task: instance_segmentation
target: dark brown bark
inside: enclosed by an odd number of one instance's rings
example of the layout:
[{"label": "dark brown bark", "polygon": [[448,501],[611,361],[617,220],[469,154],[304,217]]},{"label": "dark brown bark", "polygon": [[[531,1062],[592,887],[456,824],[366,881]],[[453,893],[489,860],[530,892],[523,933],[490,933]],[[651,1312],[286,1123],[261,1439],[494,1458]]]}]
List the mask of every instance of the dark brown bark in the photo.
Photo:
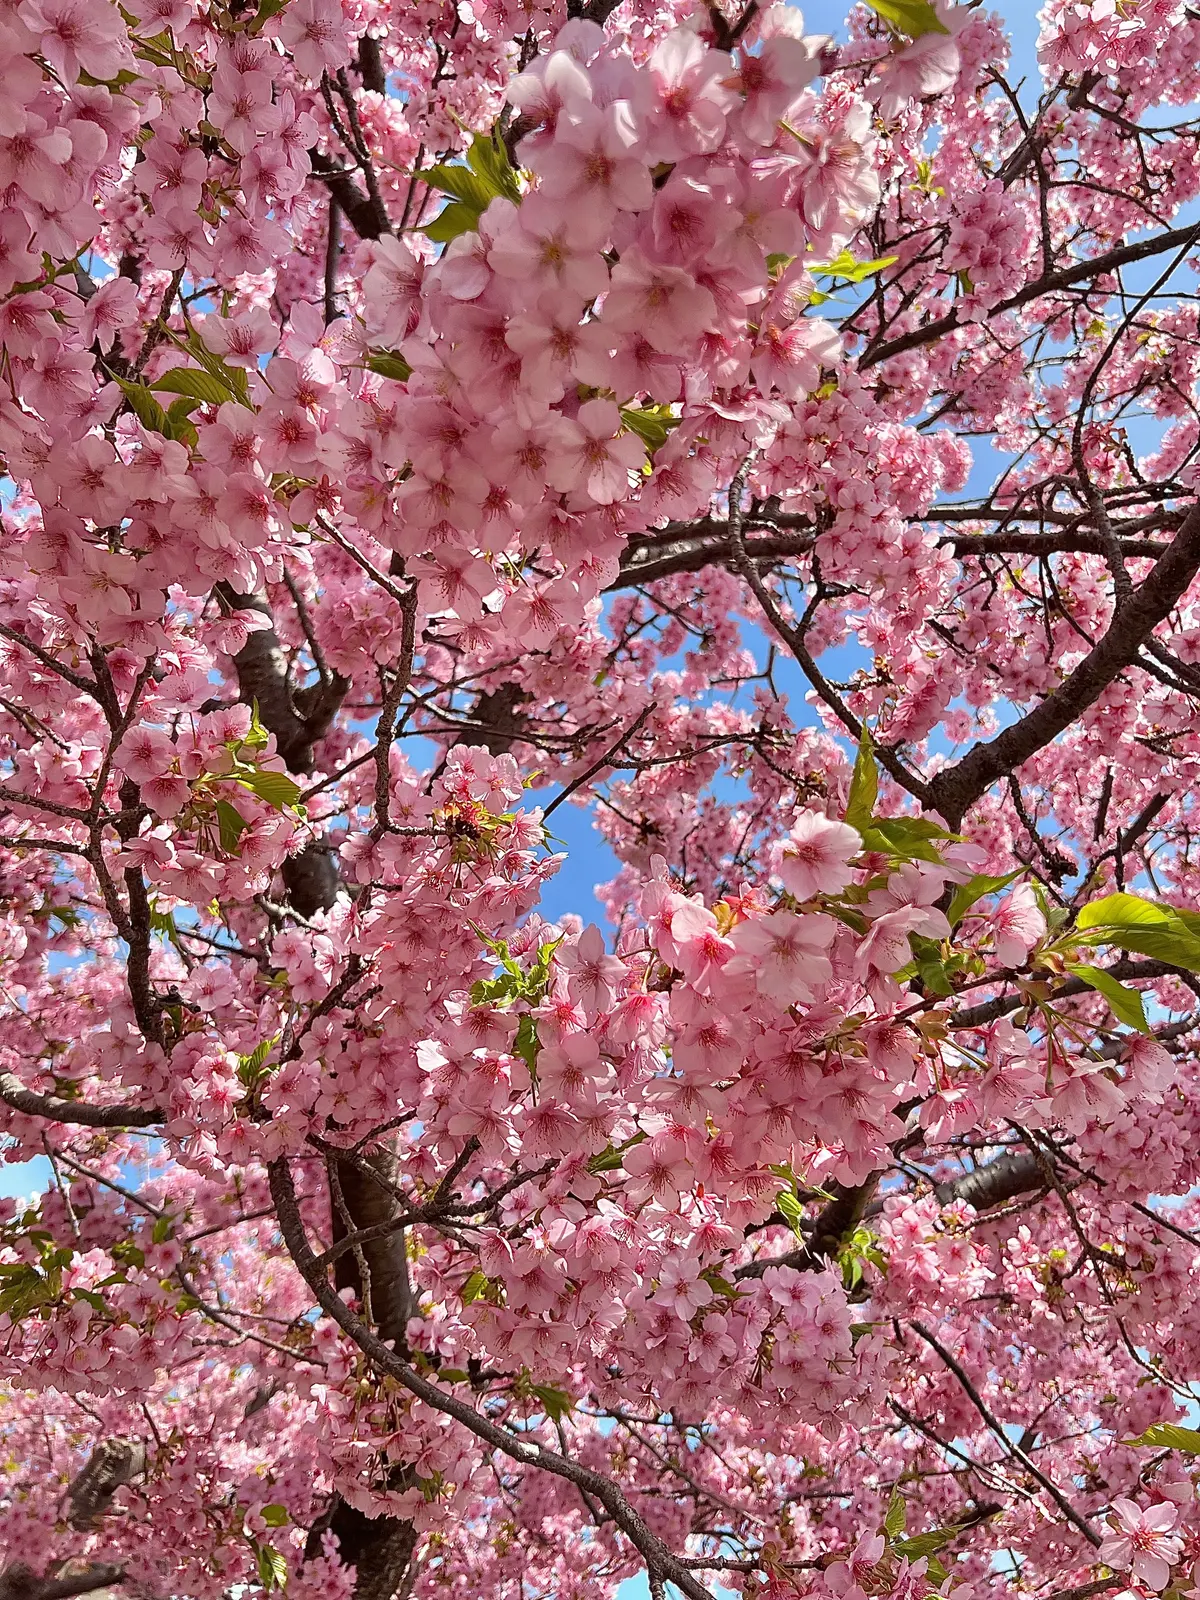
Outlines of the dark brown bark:
[{"label": "dark brown bark", "polygon": [[0,1600],[70,1600],[74,1597],[121,1585],[125,1575],[122,1567],[111,1563],[82,1564],[76,1572],[67,1572],[51,1577],[39,1577],[25,1564],[21,1563],[0,1572]]},{"label": "dark brown bark", "polygon": [[25,1088],[12,1073],[0,1073],[0,1099],[13,1109],[26,1115],[41,1117],[58,1122],[96,1128],[148,1127],[164,1121],[162,1112],[154,1108],[115,1106],[95,1106],[65,1099],[54,1094],[40,1094]]},{"label": "dark brown bark", "polygon": [[1014,772],[1073,723],[1136,658],[1146,640],[1182,598],[1200,568],[1200,506],[1192,506],[1170,546],[1126,604],[1117,610],[1105,634],[1070,674],[1034,710],[1004,730],[993,740],[975,746],[962,760],[938,773],[928,785],[928,807],[940,813],[952,829],[957,829],[967,811],[995,781]]},{"label": "dark brown bark", "polygon": [[[335,673],[309,688],[296,690],[289,684],[288,659],[273,624],[250,635],[234,659],[242,702],[257,705],[261,724],[275,736],[278,751],[291,771],[305,774],[313,768],[315,742],[327,731],[349,688],[348,681]],[[318,1554],[325,1530],[333,1532],[341,1559],[356,1569],[355,1600],[390,1600],[408,1590],[417,1535],[410,1521],[387,1516],[369,1519],[336,1494],[324,1518],[311,1529],[306,1555]],[[363,1307],[369,1305],[378,1336],[401,1347],[411,1306],[404,1232],[398,1232],[338,1258],[338,1285],[352,1290]],[[396,1213],[396,1200],[388,1189],[343,1160],[331,1169],[331,1230],[334,1240],[345,1236],[347,1221],[355,1230],[389,1221]],[[303,917],[333,905],[340,883],[335,855],[322,839],[285,863],[281,873],[289,903]],[[230,609],[253,609],[272,617],[266,597],[238,595],[221,585],[219,596]],[[387,1181],[395,1180],[395,1157],[383,1151],[370,1159]]]},{"label": "dark brown bark", "polygon": [[372,1519],[338,1496],[331,1504],[325,1516],[311,1530],[305,1549],[305,1559],[309,1560],[320,1554],[324,1533],[333,1533],[342,1559],[353,1562],[356,1570],[355,1600],[404,1600],[411,1588],[415,1573],[412,1563],[417,1537],[416,1529],[411,1522],[385,1516]]},{"label": "dark brown bark", "polygon": [[[367,1242],[337,1258],[334,1281],[339,1289],[350,1288],[365,1307],[369,1303],[372,1321],[382,1339],[396,1342],[399,1349],[405,1348],[405,1331],[413,1306],[404,1235],[401,1230],[392,1235]],[[346,1215],[334,1201],[333,1244],[345,1237],[347,1215],[356,1230],[388,1225],[396,1216],[398,1208],[393,1190],[385,1185],[394,1183],[398,1175],[398,1162],[393,1152],[382,1150],[367,1158],[368,1164],[385,1182],[377,1182],[359,1167],[339,1162],[332,1180],[338,1184]],[[359,1257],[366,1270],[366,1284],[361,1281]]]},{"label": "dark brown bark", "polygon": [[141,1440],[107,1439],[97,1445],[67,1490],[71,1525],[78,1531],[90,1531],[110,1509],[117,1489],[143,1475],[146,1465],[146,1452]]},{"label": "dark brown bark", "polygon": [[310,149],[309,155],[314,177],[322,181],[359,237],[365,239],[377,239],[388,230],[381,220],[372,201],[358,186],[348,172],[340,170],[328,157],[318,150]]},{"label": "dark brown bark", "polygon": [[1033,1193],[1047,1187],[1044,1169],[1032,1152],[1023,1150],[1003,1154],[983,1166],[949,1181],[935,1186],[935,1192],[943,1205],[964,1200],[980,1213],[1006,1203],[1026,1193]]},{"label": "dark brown bark", "polygon": [[[1121,267],[1180,247],[1200,236],[1200,225],[1168,230],[1147,240],[1115,248],[1096,257],[1077,262],[1042,277],[993,307],[988,315],[994,316],[1020,307],[1046,295],[1113,272]],[[859,367],[866,368],[934,341],[960,326],[956,310],[866,352]]]}]

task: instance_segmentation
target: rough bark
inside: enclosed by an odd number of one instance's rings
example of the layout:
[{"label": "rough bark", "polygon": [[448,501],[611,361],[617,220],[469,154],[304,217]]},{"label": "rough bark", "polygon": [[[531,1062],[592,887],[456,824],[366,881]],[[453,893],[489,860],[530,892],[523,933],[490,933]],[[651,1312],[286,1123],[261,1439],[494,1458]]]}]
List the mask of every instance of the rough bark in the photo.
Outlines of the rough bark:
[{"label": "rough bark", "polygon": [[1003,1154],[985,1165],[949,1181],[935,1186],[935,1192],[942,1205],[964,1200],[979,1213],[1015,1199],[1023,1194],[1036,1192],[1047,1187],[1045,1171],[1032,1152],[1023,1150]]},{"label": "rough bark", "polygon": [[1155,627],[1164,621],[1186,592],[1200,567],[1200,505],[1192,506],[1170,546],[1126,604],[1117,608],[1107,631],[1071,673],[1035,709],[1005,729],[993,740],[975,746],[962,760],[938,773],[928,785],[929,807],[941,814],[952,829],[958,827],[967,811],[997,779],[1014,772],[1073,723],[1136,658]]},{"label": "rough bark", "polygon": [[[335,1281],[339,1289],[350,1288],[365,1306],[369,1299],[371,1317],[380,1337],[404,1348],[404,1337],[413,1302],[403,1232],[368,1242],[341,1255],[335,1265]],[[338,1184],[346,1215],[334,1204],[333,1243],[345,1237],[347,1216],[357,1230],[388,1224],[396,1216],[397,1206],[393,1192],[357,1167],[341,1161],[332,1180]],[[367,1158],[370,1167],[389,1183],[393,1183],[398,1175],[398,1161],[390,1150],[382,1150]],[[366,1271],[366,1283],[361,1282],[359,1256]]]},{"label": "rough bark", "polygon": [[75,1572],[68,1571],[49,1577],[39,1577],[23,1562],[0,1571],[0,1600],[69,1600],[73,1597],[120,1585],[124,1580],[124,1570],[116,1564],[102,1563],[82,1563]]},{"label": "rough bark", "polygon": [[[295,690],[289,680],[288,659],[272,620],[271,626],[255,631],[234,658],[242,703],[256,704],[261,724],[275,736],[278,751],[291,771],[302,774],[312,771],[315,744],[327,731],[349,688],[348,681],[335,673],[309,688]],[[306,1555],[318,1554],[326,1531],[333,1533],[341,1559],[356,1568],[355,1600],[388,1600],[408,1592],[417,1533],[409,1521],[387,1516],[370,1519],[336,1495],[326,1514],[311,1530]],[[395,1235],[370,1243],[338,1259],[338,1285],[352,1290],[362,1305],[369,1304],[380,1339],[402,1342],[411,1307],[405,1237],[399,1229]],[[396,1214],[396,1202],[389,1190],[344,1160],[331,1169],[330,1184],[335,1199],[331,1209],[331,1231],[335,1241],[348,1231],[387,1222]],[[289,904],[304,918],[333,905],[339,889],[337,861],[325,840],[317,840],[284,864],[281,872]],[[254,609],[272,619],[270,604],[263,595],[243,596],[221,585],[220,598],[231,610]],[[383,1151],[369,1159],[387,1181],[395,1179],[396,1157]]]},{"label": "rough bark", "polygon": [[120,1106],[93,1106],[82,1102],[69,1100],[53,1094],[40,1094],[26,1088],[13,1073],[0,1073],[0,1100],[18,1112],[62,1123],[99,1128],[147,1127],[163,1122],[163,1113],[157,1109]]},{"label": "rough bark", "polygon": [[111,1508],[116,1490],[144,1474],[146,1463],[145,1445],[139,1440],[108,1439],[96,1446],[84,1466],[69,1486],[68,1501],[71,1525],[78,1531],[90,1531]]}]

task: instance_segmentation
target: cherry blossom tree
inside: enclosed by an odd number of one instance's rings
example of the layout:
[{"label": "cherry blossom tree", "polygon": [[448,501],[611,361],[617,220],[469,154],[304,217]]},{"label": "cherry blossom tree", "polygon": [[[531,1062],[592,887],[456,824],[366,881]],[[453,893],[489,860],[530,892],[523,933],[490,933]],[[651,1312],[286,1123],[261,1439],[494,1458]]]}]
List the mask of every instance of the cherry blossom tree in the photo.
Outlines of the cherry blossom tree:
[{"label": "cherry blossom tree", "polygon": [[[1170,1596],[1200,1592],[1194,1385],[1200,1380],[1200,733],[1200,296],[1200,14],[1176,0],[1049,0],[1039,19],[1037,80],[1012,74],[1002,24],[976,1],[868,0],[828,20],[749,0],[5,0],[0,12],[0,457],[0,1129],[4,1159],[48,1165],[45,1193],[0,1204],[0,1597],[308,1597],[606,1600],[629,1578],[689,1600]],[[551,916],[543,891],[572,871],[554,836],[562,806],[584,808],[620,865],[594,909]]]}]

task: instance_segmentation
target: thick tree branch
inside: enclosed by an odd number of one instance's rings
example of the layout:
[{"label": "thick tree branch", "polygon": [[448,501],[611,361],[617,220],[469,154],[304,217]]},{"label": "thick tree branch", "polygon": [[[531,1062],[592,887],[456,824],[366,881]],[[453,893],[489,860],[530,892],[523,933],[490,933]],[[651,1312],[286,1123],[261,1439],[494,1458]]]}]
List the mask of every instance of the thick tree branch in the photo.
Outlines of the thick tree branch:
[{"label": "thick tree branch", "polygon": [[78,1572],[43,1578],[36,1575],[25,1564],[18,1564],[0,1573],[0,1600],[65,1600],[122,1584],[125,1578],[124,1568],[116,1564],[103,1563],[86,1566]]},{"label": "thick tree branch", "polygon": [[292,1258],[319,1305],[371,1360],[378,1370],[390,1376],[426,1404],[454,1419],[488,1446],[524,1466],[541,1469],[574,1484],[598,1502],[644,1558],[652,1574],[674,1583],[689,1600],[711,1600],[710,1594],[648,1526],[611,1478],[547,1448],[526,1433],[516,1434],[480,1414],[471,1404],[421,1376],[379,1338],[345,1303],[315,1264],[315,1258],[307,1239],[287,1161],[279,1158],[267,1168],[281,1234]]},{"label": "thick tree branch", "polygon": [[1133,663],[1143,643],[1183,597],[1200,567],[1200,506],[1191,507],[1169,549],[1112,620],[1105,634],[1070,674],[1036,708],[989,742],[975,746],[962,760],[938,773],[928,785],[928,804],[945,818],[951,828],[958,828],[967,810],[996,780],[1015,771],[1074,722],[1125,668]]},{"label": "thick tree branch", "polygon": [[26,1088],[14,1074],[3,1071],[0,1075],[0,1099],[13,1109],[26,1115],[40,1117],[57,1122],[95,1128],[116,1128],[147,1127],[159,1124],[164,1120],[164,1114],[157,1109],[128,1106],[94,1106],[81,1101],[68,1100],[57,1095],[37,1093]]},{"label": "thick tree branch", "polygon": [[[1171,229],[1135,244],[1122,246],[1045,275],[991,308],[990,317],[1013,310],[1051,293],[1117,270],[1122,267],[1195,241],[1200,235],[1200,225]],[[934,341],[961,326],[956,309],[945,316],[866,351],[859,361],[860,368],[867,368]]]},{"label": "thick tree branch", "polygon": [[377,239],[390,230],[382,221],[370,197],[363,192],[354,181],[350,172],[335,165],[328,156],[316,149],[310,149],[309,155],[313,176],[325,184],[330,194],[357,235],[363,239]]}]

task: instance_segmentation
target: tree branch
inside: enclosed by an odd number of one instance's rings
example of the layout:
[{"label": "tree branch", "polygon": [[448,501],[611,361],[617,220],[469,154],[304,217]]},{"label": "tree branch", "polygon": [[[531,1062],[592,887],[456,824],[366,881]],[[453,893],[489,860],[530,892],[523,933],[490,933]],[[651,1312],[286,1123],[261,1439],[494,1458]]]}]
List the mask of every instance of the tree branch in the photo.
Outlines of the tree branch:
[{"label": "tree branch", "polygon": [[534,1466],[572,1483],[597,1500],[646,1561],[651,1571],[676,1585],[689,1600],[711,1600],[710,1594],[649,1527],[626,1499],[619,1486],[603,1474],[551,1450],[524,1433],[513,1433],[480,1414],[470,1404],[421,1376],[388,1346],[348,1307],[321,1272],[314,1269],[315,1256],[308,1244],[287,1160],[278,1158],[267,1167],[271,1190],[283,1239],[296,1265],[319,1305],[372,1361],[374,1365],[428,1405],[453,1418],[485,1444],[526,1467]]},{"label": "tree branch", "polygon": [[41,1094],[27,1089],[14,1074],[0,1071],[0,1100],[22,1114],[40,1117],[57,1122],[95,1128],[149,1127],[164,1122],[164,1114],[157,1109],[128,1106],[94,1106],[81,1101],[71,1101],[54,1094]]},{"label": "tree branch", "polygon": [[1200,567],[1200,506],[1190,508],[1168,550],[1112,620],[1105,634],[1070,674],[1032,711],[987,743],[976,745],[962,760],[936,774],[928,786],[928,804],[956,830],[968,809],[995,781],[1020,767],[1082,714],[1123,670],[1132,664],[1147,636],[1164,620],[1186,592]]}]

